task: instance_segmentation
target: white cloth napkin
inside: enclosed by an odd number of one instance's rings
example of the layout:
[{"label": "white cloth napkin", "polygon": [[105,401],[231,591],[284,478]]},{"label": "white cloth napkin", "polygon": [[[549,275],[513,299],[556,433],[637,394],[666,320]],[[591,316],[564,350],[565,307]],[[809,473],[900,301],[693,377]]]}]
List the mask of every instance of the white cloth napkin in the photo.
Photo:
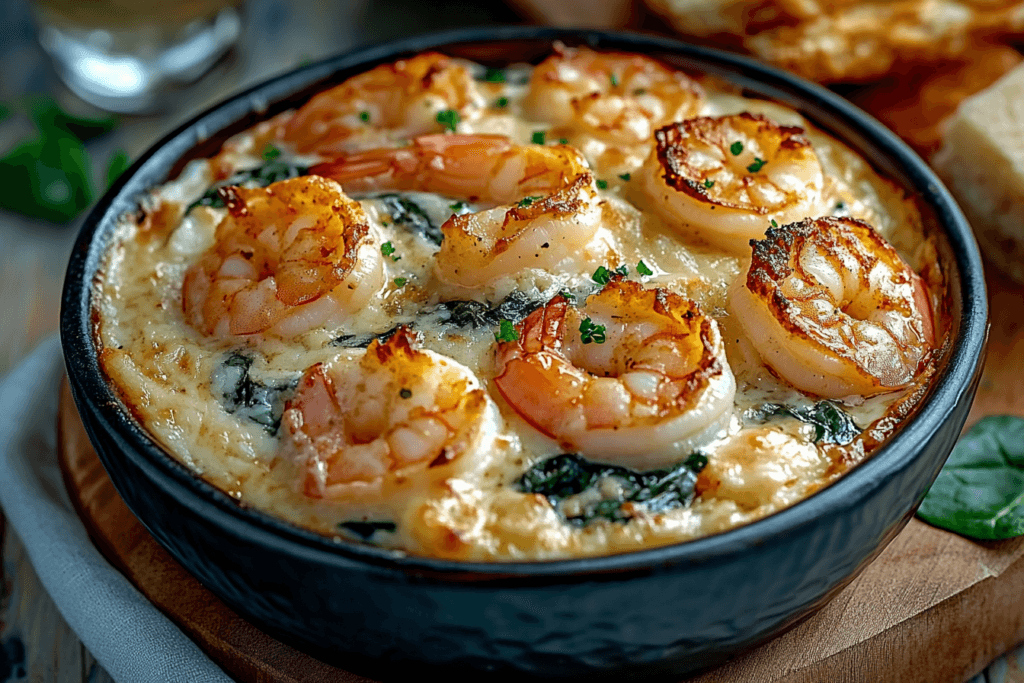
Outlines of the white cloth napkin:
[{"label": "white cloth napkin", "polygon": [[231,679],[103,558],[90,540],[69,499],[57,464],[55,431],[58,391],[64,367],[58,339],[54,336],[45,341],[0,383],[0,508],[23,543],[41,582],[65,619],[94,657],[115,680],[124,683],[231,683]]}]

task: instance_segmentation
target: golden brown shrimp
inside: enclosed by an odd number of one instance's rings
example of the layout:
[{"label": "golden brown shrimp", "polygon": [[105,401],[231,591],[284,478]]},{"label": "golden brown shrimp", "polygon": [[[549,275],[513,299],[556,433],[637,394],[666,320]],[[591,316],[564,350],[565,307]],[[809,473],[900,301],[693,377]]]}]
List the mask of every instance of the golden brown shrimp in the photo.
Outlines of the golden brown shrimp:
[{"label": "golden brown shrimp", "polygon": [[317,95],[304,105],[284,127],[279,137],[302,153],[336,154],[347,150],[352,141],[368,135],[381,144],[380,135],[383,131],[389,139],[396,140],[441,130],[442,126],[437,120],[437,114],[443,110],[455,110],[465,119],[471,111],[484,106],[485,98],[478,91],[470,71],[461,63],[438,53],[424,53],[408,59],[382,65],[348,79],[340,85]]},{"label": "golden brown shrimp", "polygon": [[655,209],[669,224],[699,235],[717,246],[736,252],[744,251],[750,239],[760,239],[773,220],[779,224],[827,214],[824,173],[820,161],[800,128],[780,126],[760,115],[742,113],[720,117],[700,117],[667,126],[655,132],[657,146],[644,166],[645,187]]},{"label": "golden brown shrimp", "polygon": [[434,352],[415,348],[415,337],[402,327],[386,342],[373,341],[359,361],[331,365],[317,364],[306,371],[282,416],[283,450],[297,459],[304,472],[303,490],[308,497],[336,499],[369,495],[376,498],[411,478],[433,477],[446,478],[480,465],[488,452],[500,419],[496,408],[469,369]]},{"label": "golden brown shrimp", "polygon": [[185,273],[182,289],[183,312],[187,322],[203,334],[221,336],[265,333],[284,337],[303,332],[361,307],[382,287],[384,277],[381,253],[360,205],[346,196],[336,182],[314,176],[304,176],[253,189],[226,187],[221,190],[229,213],[217,227],[215,243]]},{"label": "golden brown shrimp", "polygon": [[785,380],[800,390],[828,398],[876,394],[900,389],[912,381],[922,369],[934,344],[933,320],[925,284],[890,245],[867,224],[856,219],[824,217],[770,229],[764,240],[753,242],[750,268],[739,276],[730,289],[730,308],[765,363]]},{"label": "golden brown shrimp", "polygon": [[660,289],[648,290],[630,281],[613,281],[577,310],[559,295],[517,325],[518,340],[499,343],[496,355],[497,375],[494,382],[511,407],[534,427],[559,442],[561,447],[578,451],[586,458],[641,470],[672,465],[721,434],[731,418],[735,385],[717,326],[694,302]]},{"label": "golden brown shrimp", "polygon": [[589,152],[590,147],[585,140],[578,140],[576,133],[597,140],[607,145],[601,151],[599,166],[628,170],[630,156],[644,159],[652,142],[654,129],[669,123],[697,115],[703,103],[704,95],[699,85],[682,73],[645,56],[613,52],[596,52],[587,48],[557,47],[555,54],[543,61],[533,71],[524,104],[525,113],[535,119],[550,122]]},{"label": "golden brown shrimp", "polygon": [[312,167],[312,172],[338,180],[350,191],[389,189],[429,191],[460,198],[499,204],[497,208],[452,217],[441,226],[444,238],[434,266],[438,277],[448,284],[477,288],[498,278],[518,274],[523,268],[586,268],[591,258],[585,248],[600,226],[602,215],[601,204],[593,176],[578,151],[566,146],[516,145],[503,136],[475,135],[434,135],[416,138],[409,147],[365,151]]}]

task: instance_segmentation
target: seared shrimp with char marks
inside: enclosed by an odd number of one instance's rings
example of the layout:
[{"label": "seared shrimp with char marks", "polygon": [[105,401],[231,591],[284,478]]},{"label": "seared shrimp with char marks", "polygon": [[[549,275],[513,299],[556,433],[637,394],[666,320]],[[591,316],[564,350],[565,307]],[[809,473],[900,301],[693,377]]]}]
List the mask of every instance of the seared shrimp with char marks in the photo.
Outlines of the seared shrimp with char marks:
[{"label": "seared shrimp with char marks", "polygon": [[824,170],[811,144],[804,136],[801,128],[780,126],[760,115],[743,113],[729,116],[696,118],[667,126],[655,132],[656,148],[645,164],[645,187],[655,209],[669,224],[699,235],[717,246],[736,253],[745,250],[749,240],[761,238],[773,221],[779,224],[827,214]]},{"label": "seared shrimp with char marks", "polygon": [[387,342],[373,341],[359,360],[328,365],[318,363],[306,371],[282,416],[283,452],[296,459],[304,471],[303,490],[307,497],[335,499],[380,496],[411,478],[436,477],[440,480],[476,467],[486,459],[500,420],[496,407],[468,368],[429,350],[418,349],[408,328],[400,328]]},{"label": "seared shrimp with char marks", "polygon": [[641,161],[649,148],[654,130],[659,126],[696,115],[703,104],[704,96],[701,87],[684,74],[647,57],[633,54],[594,51],[587,48],[556,47],[556,53],[539,64],[533,71],[524,105],[526,113],[536,120],[549,121],[557,127],[593,137],[609,145],[603,165],[620,165],[640,147],[639,156]]},{"label": "seared shrimp with char marks", "polygon": [[366,151],[314,166],[312,172],[336,179],[352,192],[391,189],[425,191],[502,205],[492,209],[452,217],[441,226],[444,239],[434,265],[438,276],[443,282],[469,288],[483,286],[501,277],[515,275],[525,268],[585,270],[592,260],[586,248],[602,222],[602,207],[593,176],[577,151],[567,146],[516,145],[503,136],[477,135],[433,135],[416,138],[410,147]]},{"label": "seared shrimp with char marks", "polygon": [[181,292],[185,320],[200,333],[222,337],[263,333],[284,337],[304,332],[363,306],[383,286],[384,274],[379,247],[360,205],[346,196],[336,182],[313,176],[304,176],[253,189],[230,186],[220,189],[229,213],[216,228],[216,242],[185,273]]},{"label": "seared shrimp with char marks", "polygon": [[560,295],[518,324],[519,339],[500,343],[496,353],[497,375],[494,382],[510,406],[529,423],[567,449],[578,451],[587,459],[643,470],[675,464],[718,436],[728,426],[732,413],[735,384],[716,323],[692,301],[660,289],[649,290],[631,281],[613,281],[577,310]]},{"label": "seared shrimp with char marks", "polygon": [[293,145],[301,153],[336,154],[350,149],[353,142],[369,136],[380,144],[379,135],[384,132],[388,139],[398,140],[442,129],[436,115],[443,110],[455,110],[464,119],[474,110],[483,107],[485,102],[468,68],[459,62],[439,53],[424,53],[411,58],[380,66],[350,78],[341,84],[317,95],[304,105],[284,127],[280,135],[282,140]]},{"label": "seared shrimp with char marks", "polygon": [[802,391],[828,398],[878,394],[906,387],[923,368],[934,345],[933,321],[926,285],[892,247],[866,223],[855,219],[824,217],[770,229],[764,240],[752,242],[751,265],[730,287],[730,308],[765,363],[785,380]]}]

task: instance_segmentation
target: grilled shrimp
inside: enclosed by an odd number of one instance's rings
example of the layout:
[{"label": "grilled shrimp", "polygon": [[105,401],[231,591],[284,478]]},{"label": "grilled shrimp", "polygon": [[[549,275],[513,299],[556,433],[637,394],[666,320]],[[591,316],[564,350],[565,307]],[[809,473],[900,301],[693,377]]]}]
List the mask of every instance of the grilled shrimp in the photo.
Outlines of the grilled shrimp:
[{"label": "grilled shrimp", "polygon": [[499,415],[494,404],[469,369],[432,351],[415,348],[415,337],[403,327],[386,342],[373,341],[359,361],[329,365],[318,363],[306,371],[282,416],[283,450],[297,460],[304,472],[303,491],[308,497],[335,499],[365,496],[377,497],[411,478],[448,477],[476,467],[488,452],[497,432]]},{"label": "grilled shrimp", "polygon": [[304,176],[253,189],[226,187],[221,190],[229,213],[216,228],[216,242],[185,273],[182,289],[183,313],[188,324],[204,334],[220,336],[266,333],[282,337],[304,332],[360,308],[383,286],[384,272],[378,243],[359,204],[346,196],[336,182],[313,176]]},{"label": "grilled shrimp", "polygon": [[451,217],[441,228],[444,238],[435,262],[436,273],[443,282],[464,287],[479,287],[498,278],[516,274],[525,268],[584,268],[590,258],[586,249],[601,223],[602,209],[594,178],[578,151],[566,146],[516,145],[503,136],[477,135],[433,135],[416,138],[409,147],[365,151],[312,167],[312,172],[338,180],[350,191],[389,189],[429,191],[471,200],[500,204],[496,208]]},{"label": "grilled shrimp", "polygon": [[760,115],[742,113],[737,115],[695,118],[661,128],[655,133],[656,147],[644,166],[645,188],[656,210],[669,224],[703,237],[720,247],[737,253],[744,251],[750,239],[759,239],[773,222],[780,224],[828,214],[824,171],[816,154],[800,128],[780,126]]},{"label": "grilled shrimp", "polygon": [[558,47],[553,55],[542,62],[533,71],[524,104],[525,112],[534,119],[548,121],[588,152],[592,147],[580,135],[602,142],[599,167],[615,167],[619,172],[631,170],[628,159],[634,155],[640,162],[647,155],[655,128],[671,122],[695,116],[701,108],[704,97],[701,87],[685,75],[645,56],[612,52],[596,52],[587,48]]},{"label": "grilled shrimp", "polygon": [[921,370],[934,344],[933,319],[924,282],[885,240],[867,224],[856,219],[824,217],[769,229],[764,240],[752,242],[751,265],[730,287],[730,307],[764,362],[785,380],[802,391],[829,398],[882,393],[899,389],[910,383]]},{"label": "grilled shrimp", "polygon": [[735,384],[716,323],[689,300],[660,289],[645,289],[635,282],[613,281],[577,310],[559,295],[518,324],[519,339],[500,343],[495,354],[498,373],[494,382],[510,406],[535,428],[589,459],[641,470],[670,465],[687,457],[692,451],[717,437],[731,419]]},{"label": "grilled shrimp", "polygon": [[340,85],[316,95],[284,126],[281,137],[285,142],[293,144],[299,153],[337,154],[347,150],[351,141],[367,135],[378,137],[383,130],[388,139],[395,140],[441,130],[436,116],[443,110],[454,110],[464,119],[473,111],[484,106],[485,98],[478,91],[470,71],[461,63],[438,53],[424,53],[408,59],[382,65],[348,79]]}]

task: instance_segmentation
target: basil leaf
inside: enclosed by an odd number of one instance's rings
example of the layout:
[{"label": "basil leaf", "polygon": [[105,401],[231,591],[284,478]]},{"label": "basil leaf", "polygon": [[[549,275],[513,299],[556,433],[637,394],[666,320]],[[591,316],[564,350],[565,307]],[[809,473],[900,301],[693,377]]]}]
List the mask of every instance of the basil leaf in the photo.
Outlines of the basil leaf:
[{"label": "basil leaf", "polygon": [[973,538],[987,540],[1004,539],[1024,535],[1024,419],[1012,416],[991,416],[983,419],[960,439],[918,511],[918,516],[936,526]]},{"label": "basil leaf", "polygon": [[27,102],[29,117],[45,137],[55,128],[61,129],[80,140],[84,141],[111,131],[118,123],[118,117],[110,115],[97,118],[88,118],[73,115],[63,110],[52,97],[44,96],[29,97]]},{"label": "basil leaf", "polygon": [[93,196],[90,173],[91,167],[87,151],[79,139],[60,128],[53,127],[35,139],[24,142],[0,159],[0,207],[29,216],[60,223],[70,222],[92,202]]},{"label": "basil leaf", "polygon": [[125,170],[129,168],[131,162],[126,152],[121,149],[117,149],[111,157],[108,163],[107,174],[107,187],[109,188]]},{"label": "basil leaf", "polygon": [[[542,494],[566,522],[577,527],[583,527],[598,519],[621,523],[627,522],[633,516],[622,508],[626,502],[652,513],[657,513],[688,506],[694,498],[697,475],[707,464],[707,458],[699,453],[692,454],[686,461],[671,468],[642,472],[638,472],[621,467],[590,462],[579,455],[566,453],[548,459],[536,464],[523,474],[518,485],[523,492]],[[602,494],[598,488],[578,513],[568,514],[562,505],[567,499],[600,486],[607,479],[615,479],[617,494],[610,497]]]}]

